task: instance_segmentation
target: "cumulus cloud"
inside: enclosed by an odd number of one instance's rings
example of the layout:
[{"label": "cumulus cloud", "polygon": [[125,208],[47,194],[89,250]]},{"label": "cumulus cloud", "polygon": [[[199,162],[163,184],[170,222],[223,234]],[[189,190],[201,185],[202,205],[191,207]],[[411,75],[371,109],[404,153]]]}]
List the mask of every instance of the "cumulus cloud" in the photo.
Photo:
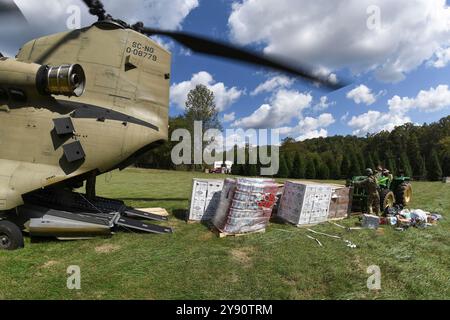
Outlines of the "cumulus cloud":
[{"label": "cumulus cloud", "polygon": [[310,139],[318,138],[322,137],[324,138],[328,136],[328,131],[325,129],[321,129],[319,130],[315,130],[309,131],[304,134],[301,135],[296,138],[297,141],[304,141]]},{"label": "cumulus cloud", "polygon": [[315,106],[314,104],[313,110],[316,112],[322,111],[328,109],[328,107],[336,104],[336,102],[334,101],[331,102],[329,101],[327,96],[322,96],[319,101]]},{"label": "cumulus cloud", "polygon": [[409,117],[402,114],[396,114],[391,112],[385,113],[371,110],[359,116],[355,116],[347,123],[350,127],[354,128],[353,134],[360,136],[364,136],[368,133],[376,133],[382,131],[391,131],[397,126],[402,125],[412,121]]},{"label": "cumulus cloud", "polygon": [[275,90],[282,88],[287,88],[291,87],[294,82],[294,79],[292,79],[286,76],[275,76],[262,83],[255,88],[251,93],[252,97],[262,93],[267,92],[272,92]]},{"label": "cumulus cloud", "polygon": [[442,68],[446,66],[450,63],[450,46],[449,48],[443,49],[438,50],[436,53],[436,59],[430,63],[436,68]]},{"label": "cumulus cloud", "polygon": [[312,100],[311,94],[307,93],[301,93],[294,90],[280,89],[271,98],[270,103],[262,105],[249,116],[238,120],[233,123],[233,127],[250,128],[277,128],[290,123],[293,119],[301,117],[301,114],[304,109],[310,107]]},{"label": "cumulus cloud", "polygon": [[[405,74],[432,58],[436,53],[450,45],[450,9],[445,0],[396,0],[318,0],[314,1],[304,0],[258,0],[244,0],[233,4],[232,12],[229,18],[229,25],[232,39],[241,44],[248,44],[252,43],[263,44],[265,53],[284,56],[331,70],[336,70],[347,67],[357,74],[374,70],[378,78],[385,81],[398,81],[404,78]],[[375,5],[379,8],[380,16],[379,24],[372,24],[375,13],[367,10]],[[271,20],[275,23],[266,23]]]},{"label": "cumulus cloud", "polygon": [[421,90],[415,98],[403,97],[395,96],[388,101],[389,109],[394,112],[399,113],[405,113],[414,108],[418,109],[425,112],[431,112],[438,111],[450,106],[450,91],[448,85],[440,85],[435,88],[431,88],[428,90]]},{"label": "cumulus cloud", "polygon": [[234,121],[236,117],[235,112],[230,112],[232,113],[224,114],[223,119],[223,121],[227,123],[232,122]]},{"label": "cumulus cloud", "polygon": [[201,71],[201,72],[194,74],[191,79],[183,82],[173,84],[170,89],[171,93],[171,102],[181,109],[184,109],[188,93],[198,85],[204,85],[210,89],[214,94],[217,111],[223,111],[239,99],[244,92],[235,87],[227,88],[224,83],[215,81],[212,75],[205,71]]},{"label": "cumulus cloud", "polygon": [[[14,1],[21,10],[30,25],[24,25],[20,19],[15,17],[4,18],[0,19],[0,42],[2,51],[15,52],[26,42],[34,38],[68,30],[67,20],[75,11],[73,10],[79,10],[81,17],[80,22],[83,27],[91,24],[96,21],[96,17],[90,15],[86,7],[81,0],[42,0],[38,1],[20,0]],[[148,26],[157,27],[167,29],[180,29],[182,23],[189,13],[196,8],[199,4],[198,0],[168,0],[164,1],[154,0],[130,0],[125,3],[121,1],[104,0],[103,2],[108,13],[115,17],[131,23],[142,21]],[[14,0],[0,0],[1,3],[12,2]]]},{"label": "cumulus cloud", "polygon": [[325,128],[329,127],[332,124],[336,122],[332,114],[328,113],[322,113],[318,118],[308,117],[300,120],[296,126],[290,127],[285,127],[279,128],[280,134],[284,135],[297,136],[295,140],[300,141],[321,137],[328,137],[328,132]]},{"label": "cumulus cloud", "polygon": [[376,98],[372,92],[372,90],[368,88],[368,87],[364,85],[360,85],[347,93],[346,97],[349,99],[353,100],[356,104],[360,104],[362,103],[367,105],[371,105],[376,102]]},{"label": "cumulus cloud", "polygon": [[361,115],[352,117],[352,119],[347,124],[354,129],[353,134],[362,136],[368,133],[374,133],[385,130],[390,131],[396,127],[406,123],[411,122],[408,112],[415,109],[425,112],[432,112],[444,109],[450,107],[450,91],[448,85],[440,85],[435,88],[431,88],[428,90],[421,90],[415,98],[395,96],[388,101],[389,112],[381,112],[371,110]]}]

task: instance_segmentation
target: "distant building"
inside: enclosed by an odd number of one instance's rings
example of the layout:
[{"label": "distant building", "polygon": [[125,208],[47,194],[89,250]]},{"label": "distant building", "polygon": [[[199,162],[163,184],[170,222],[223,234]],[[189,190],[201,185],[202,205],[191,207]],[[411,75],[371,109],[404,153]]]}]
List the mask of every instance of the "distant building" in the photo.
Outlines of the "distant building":
[{"label": "distant building", "polygon": [[214,163],[214,167],[213,172],[216,173],[220,173],[227,174],[231,173],[231,170],[233,163],[232,161],[217,161]]}]

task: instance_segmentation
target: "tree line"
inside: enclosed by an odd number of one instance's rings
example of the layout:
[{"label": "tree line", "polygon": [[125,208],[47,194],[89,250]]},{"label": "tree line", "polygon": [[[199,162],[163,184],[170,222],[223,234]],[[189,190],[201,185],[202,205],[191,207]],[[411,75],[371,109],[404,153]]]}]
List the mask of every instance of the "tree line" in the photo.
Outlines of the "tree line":
[{"label": "tree line", "polygon": [[[284,139],[280,147],[279,170],[277,176],[281,178],[312,179],[343,179],[364,174],[366,168],[375,169],[380,166],[389,170],[394,174],[403,174],[417,180],[428,180],[435,181],[440,180],[444,176],[450,176],[450,115],[432,124],[415,125],[410,123],[397,127],[391,132],[384,131],[364,137],[358,137],[349,135],[317,138],[299,142],[291,138]],[[222,129],[214,101],[214,95],[207,87],[199,85],[189,93],[184,114],[169,119],[169,140],[173,131],[179,128],[184,128],[192,131],[194,121],[203,121],[203,131],[212,128]],[[171,150],[178,142],[168,142],[148,153],[136,164],[141,167],[164,169],[187,170],[204,170],[205,166],[184,165],[176,166],[171,162]],[[260,164],[235,164],[232,168],[232,174],[246,176],[257,176],[260,171]],[[244,151],[248,158],[248,146]],[[236,161],[237,146],[234,151]]]},{"label": "tree line", "polygon": [[[284,178],[307,179],[344,179],[365,174],[365,168],[375,169],[380,166],[389,170],[395,175],[403,174],[417,180],[424,180],[439,181],[442,177],[450,176],[450,115],[434,123],[418,126],[410,123],[397,127],[391,132],[384,131],[376,134],[372,134],[362,138],[353,136],[336,136],[324,138],[319,138],[298,142],[291,138],[284,139],[280,149],[279,171],[277,177]],[[252,175],[260,170],[257,165],[238,165],[234,167],[233,174],[240,175]]]}]

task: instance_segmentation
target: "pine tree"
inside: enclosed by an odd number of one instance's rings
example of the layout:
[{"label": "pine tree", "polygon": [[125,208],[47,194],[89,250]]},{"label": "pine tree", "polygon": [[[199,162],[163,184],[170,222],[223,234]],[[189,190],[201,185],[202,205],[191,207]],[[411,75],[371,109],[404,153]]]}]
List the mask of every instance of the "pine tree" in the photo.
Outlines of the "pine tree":
[{"label": "pine tree", "polygon": [[343,157],[340,168],[341,177],[349,178],[352,175],[348,174],[350,173],[350,162],[349,157],[347,152],[345,152],[343,156]]},{"label": "pine tree", "polygon": [[[400,155],[400,162],[398,167],[400,172],[400,169],[401,170],[405,176],[411,177],[412,175],[412,171],[410,163],[407,156],[405,152],[402,152]],[[399,172],[396,174],[400,174],[401,173]]]},{"label": "pine tree", "polygon": [[374,169],[377,167],[374,164],[372,157],[370,153],[367,153],[366,163],[366,167],[369,168]]},{"label": "pine tree", "polygon": [[359,162],[355,153],[351,153],[350,156],[350,165],[348,174],[350,178],[354,176],[359,176],[361,175],[363,170],[361,168]]},{"label": "pine tree", "polygon": [[450,175],[450,156],[444,156],[442,164],[442,168],[443,176],[445,177],[449,177]]},{"label": "pine tree", "polygon": [[296,152],[293,163],[291,172],[290,177],[297,179],[301,179],[304,178],[305,172],[305,166],[301,156],[299,152]]},{"label": "pine tree", "polygon": [[279,170],[277,176],[277,177],[282,178],[288,178],[289,172],[288,173],[288,168],[286,162],[286,158],[284,154],[283,154],[281,155],[280,156]]},{"label": "pine tree", "polygon": [[293,168],[293,164],[295,155],[291,152],[285,154],[286,163],[288,171],[288,177],[292,177]]},{"label": "pine tree", "polygon": [[317,178],[324,180],[328,180],[330,176],[330,171],[326,163],[327,162],[321,161],[318,168],[317,173]]},{"label": "pine tree", "polygon": [[248,164],[247,172],[247,176],[252,177],[256,177],[257,175],[257,165],[255,164]]},{"label": "pine tree", "polygon": [[237,176],[235,175],[239,175],[241,170],[240,165],[239,163],[238,165],[237,151],[238,149],[236,144],[233,149],[233,164],[231,168],[231,174]]},{"label": "pine tree", "polygon": [[376,168],[381,165],[381,163],[378,153],[379,152],[375,150],[372,154],[372,157],[374,168]]},{"label": "pine tree", "polygon": [[313,158],[310,156],[308,156],[306,162],[305,174],[305,178],[310,179],[316,179],[316,170]]},{"label": "pine tree", "polygon": [[359,167],[361,172],[365,169],[369,167],[366,165],[364,157],[361,151],[357,151],[356,154],[356,158],[358,162]]},{"label": "pine tree", "polygon": [[428,179],[432,181],[439,181],[442,177],[442,171],[441,167],[437,153],[435,149],[432,149],[430,156],[427,162],[428,162]]},{"label": "pine tree", "polygon": [[424,159],[420,154],[419,161],[419,168],[418,175],[419,179],[423,180],[426,179],[427,175],[427,173],[426,164]]},{"label": "pine tree", "polygon": [[424,178],[423,171],[423,157],[421,156],[420,147],[417,137],[414,133],[410,138],[407,144],[407,153],[412,171],[412,175],[420,178]]},{"label": "pine tree", "polygon": [[384,164],[385,168],[389,170],[391,173],[396,174],[396,170],[397,171],[395,163],[396,163],[395,158],[391,151],[387,151],[385,155],[385,160]]}]

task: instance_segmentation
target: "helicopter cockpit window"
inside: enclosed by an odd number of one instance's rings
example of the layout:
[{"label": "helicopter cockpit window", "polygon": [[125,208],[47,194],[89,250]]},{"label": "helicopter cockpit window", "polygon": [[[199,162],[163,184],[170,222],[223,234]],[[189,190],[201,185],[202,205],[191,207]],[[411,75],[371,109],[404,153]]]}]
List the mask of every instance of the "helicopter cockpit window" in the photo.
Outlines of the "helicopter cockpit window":
[{"label": "helicopter cockpit window", "polygon": [[22,90],[16,89],[10,89],[9,92],[10,95],[13,100],[21,102],[25,102],[27,99],[26,95]]},{"label": "helicopter cockpit window", "polygon": [[0,103],[5,102],[9,101],[8,100],[8,95],[6,91],[7,90],[5,90],[1,88],[0,89]]}]

